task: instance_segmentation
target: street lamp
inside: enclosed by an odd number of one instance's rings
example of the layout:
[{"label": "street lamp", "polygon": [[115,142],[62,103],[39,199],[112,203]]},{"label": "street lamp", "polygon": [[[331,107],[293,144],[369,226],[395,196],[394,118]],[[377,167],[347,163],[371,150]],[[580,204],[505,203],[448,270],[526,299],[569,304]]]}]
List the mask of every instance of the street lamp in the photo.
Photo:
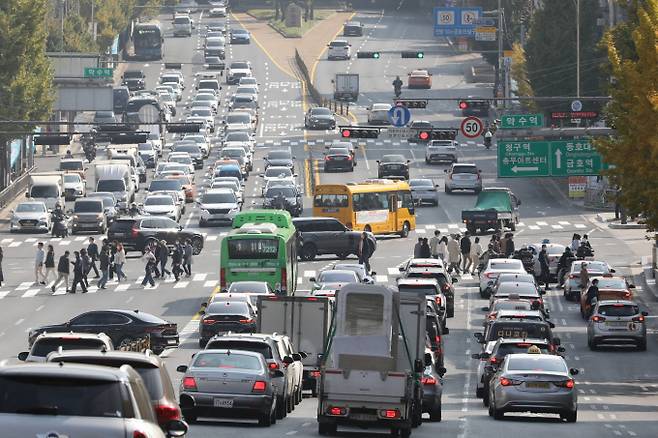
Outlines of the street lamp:
[{"label": "street lamp", "polygon": [[576,96],[580,98],[580,0],[575,0],[576,10],[576,59],[577,57],[576,64],[576,82],[577,80],[576,89]]}]

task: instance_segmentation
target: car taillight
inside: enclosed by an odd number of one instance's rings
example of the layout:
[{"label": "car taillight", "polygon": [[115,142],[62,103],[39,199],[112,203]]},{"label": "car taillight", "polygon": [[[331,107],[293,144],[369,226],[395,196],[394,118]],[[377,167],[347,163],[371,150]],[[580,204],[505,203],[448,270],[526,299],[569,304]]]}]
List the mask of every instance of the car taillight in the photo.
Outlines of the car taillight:
[{"label": "car taillight", "polygon": [[489,362],[492,364],[496,364],[500,361],[497,359],[498,358],[494,356],[489,358]]},{"label": "car taillight", "polygon": [[216,323],[214,322],[218,322],[214,319],[208,318],[202,320],[202,324],[205,324],[210,325]]},{"label": "car taillight", "polygon": [[556,385],[556,386],[565,388],[572,389],[574,388],[575,384],[574,380],[570,379],[569,380],[552,382]]},{"label": "car taillight", "polygon": [[435,296],[435,303],[440,307],[442,304],[442,298],[439,296]]},{"label": "car taillight", "polygon": [[421,380],[423,385],[435,385],[436,383],[436,379],[433,377],[423,377]]},{"label": "car taillight", "polygon": [[252,392],[264,392],[266,389],[267,385],[265,381],[255,381],[252,388]]},{"label": "car taillight", "polygon": [[133,226],[131,229],[131,237],[136,238],[137,238],[139,233],[139,228],[138,230],[137,226]]},{"label": "car taillight", "polygon": [[384,418],[389,419],[396,419],[400,417],[400,411],[396,409],[387,409],[389,410],[384,410],[380,411],[380,415]]},{"label": "car taillight", "polygon": [[448,285],[447,283],[442,286],[442,290],[445,292],[449,292],[451,288],[449,284]]},{"label": "car taillight", "polygon": [[320,371],[311,371],[310,373],[310,377],[312,377],[316,378],[320,377],[321,374]]},{"label": "car taillight", "polygon": [[134,431],[132,436],[134,437],[132,438],[148,438],[148,436],[144,433],[140,431]]},{"label": "car taillight", "polygon": [[220,288],[222,289],[226,288],[226,268],[220,268]]},{"label": "car taillight", "polygon": [[624,299],[630,299],[632,297],[632,293],[627,291],[628,292],[624,292]]},{"label": "car taillight", "polygon": [[269,362],[268,364],[268,368],[271,370],[275,370],[279,369],[279,364],[275,362]]},{"label": "car taillight", "polygon": [[593,322],[603,322],[607,319],[606,318],[601,316],[595,315],[591,318]]},{"label": "car taillight", "polygon": [[329,161],[333,159],[331,158],[333,157],[327,156],[325,157],[325,161]]},{"label": "car taillight", "polygon": [[286,268],[282,268],[281,271],[281,287],[280,285],[281,292],[283,292],[287,290],[287,270]]},{"label": "car taillight", "polygon": [[336,416],[344,416],[346,413],[346,409],[342,407],[338,407],[332,406],[333,407],[329,407],[328,412],[329,415]]},{"label": "car taillight", "polygon": [[637,322],[645,323],[645,317],[642,315],[639,316],[635,317],[632,318],[632,321]]},{"label": "car taillight", "polygon": [[165,424],[173,420],[181,420],[181,415],[179,410],[176,405],[167,405],[159,404],[154,407],[157,418],[159,424]]},{"label": "car taillight", "polygon": [[183,385],[184,389],[188,390],[192,390],[196,391],[197,387],[196,382],[194,377],[188,376],[183,379]]},{"label": "car taillight", "polygon": [[436,335],[435,338],[435,342],[438,344],[442,343],[441,342],[441,337],[440,335]]},{"label": "car taillight", "polygon": [[499,380],[501,385],[504,386],[516,386],[521,384],[521,382],[503,377],[502,376]]},{"label": "car taillight", "polygon": [[241,323],[244,324],[250,324],[254,322],[254,319],[242,319],[238,321]]},{"label": "car taillight", "polygon": [[491,279],[491,278],[495,278],[495,273],[493,273],[489,272],[484,274],[486,278]]}]

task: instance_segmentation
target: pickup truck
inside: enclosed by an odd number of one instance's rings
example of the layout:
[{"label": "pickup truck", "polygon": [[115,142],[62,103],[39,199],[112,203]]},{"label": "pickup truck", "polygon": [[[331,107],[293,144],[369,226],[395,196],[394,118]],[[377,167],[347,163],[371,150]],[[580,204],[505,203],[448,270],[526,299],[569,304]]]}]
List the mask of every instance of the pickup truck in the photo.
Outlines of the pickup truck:
[{"label": "pickup truck", "polygon": [[519,221],[519,207],[522,201],[508,188],[487,188],[482,190],[479,194],[474,208],[470,210],[462,210],[462,220],[470,234],[475,234],[478,229],[485,233],[489,229],[500,230],[504,228],[508,228],[512,231],[516,231],[516,225]]}]

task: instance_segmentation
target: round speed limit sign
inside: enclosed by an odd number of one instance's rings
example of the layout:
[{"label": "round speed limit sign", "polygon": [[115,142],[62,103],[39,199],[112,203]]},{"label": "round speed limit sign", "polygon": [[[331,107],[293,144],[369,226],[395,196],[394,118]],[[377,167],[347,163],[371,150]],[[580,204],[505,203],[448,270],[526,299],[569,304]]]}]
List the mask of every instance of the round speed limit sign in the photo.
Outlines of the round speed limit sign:
[{"label": "round speed limit sign", "polygon": [[483,122],[479,118],[475,117],[465,117],[461,124],[460,129],[463,135],[468,138],[475,138],[481,135],[483,131],[484,127]]}]

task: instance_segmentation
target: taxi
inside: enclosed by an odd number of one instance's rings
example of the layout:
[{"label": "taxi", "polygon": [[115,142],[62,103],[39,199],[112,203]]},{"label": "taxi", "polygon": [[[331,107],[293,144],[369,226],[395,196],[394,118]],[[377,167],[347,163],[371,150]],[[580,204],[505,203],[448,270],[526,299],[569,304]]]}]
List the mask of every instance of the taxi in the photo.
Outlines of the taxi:
[{"label": "taxi", "polygon": [[594,279],[598,279],[598,284],[599,294],[598,301],[609,300],[633,300],[633,290],[635,285],[628,283],[624,277],[607,274],[600,276],[594,276],[590,277],[587,287],[581,290],[580,299],[580,309],[581,315],[585,320],[590,315],[591,305],[587,303],[587,293]]}]

